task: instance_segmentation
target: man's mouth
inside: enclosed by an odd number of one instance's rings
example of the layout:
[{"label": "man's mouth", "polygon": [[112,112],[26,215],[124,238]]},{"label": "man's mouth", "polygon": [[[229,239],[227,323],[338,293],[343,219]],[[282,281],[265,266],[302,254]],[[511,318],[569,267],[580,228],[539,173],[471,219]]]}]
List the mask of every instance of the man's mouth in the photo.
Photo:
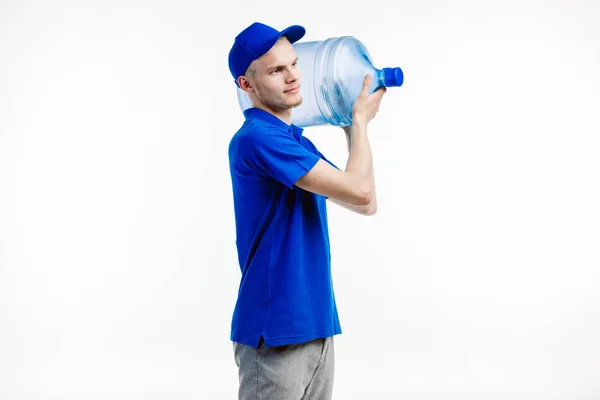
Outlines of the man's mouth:
[{"label": "man's mouth", "polygon": [[285,91],[285,93],[294,93],[298,91],[299,87],[300,86],[297,86],[293,88]]}]

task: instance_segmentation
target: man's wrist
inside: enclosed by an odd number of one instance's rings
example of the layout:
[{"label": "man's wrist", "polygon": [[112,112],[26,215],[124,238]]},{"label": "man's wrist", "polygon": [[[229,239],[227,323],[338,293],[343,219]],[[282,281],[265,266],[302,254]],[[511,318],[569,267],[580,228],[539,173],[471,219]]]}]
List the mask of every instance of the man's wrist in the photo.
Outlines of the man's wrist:
[{"label": "man's wrist", "polygon": [[367,122],[364,118],[358,115],[353,115],[352,118],[352,128],[357,128],[360,130],[366,130]]}]

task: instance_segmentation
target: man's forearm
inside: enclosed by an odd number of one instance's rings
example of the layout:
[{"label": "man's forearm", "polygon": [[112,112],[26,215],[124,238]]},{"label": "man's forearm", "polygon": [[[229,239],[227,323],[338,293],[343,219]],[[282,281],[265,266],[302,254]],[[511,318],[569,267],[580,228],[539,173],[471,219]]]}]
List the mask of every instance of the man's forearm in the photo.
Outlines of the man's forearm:
[{"label": "man's forearm", "polygon": [[345,130],[348,142],[349,155],[345,171],[351,173],[357,177],[361,183],[367,183],[370,189],[373,183],[372,180],[372,154],[366,130],[367,123],[356,122],[350,127],[346,127]]},{"label": "man's forearm", "polygon": [[351,126],[343,126],[342,129],[344,130],[347,142],[347,145],[348,153],[350,153],[352,141],[351,134],[352,136],[351,130]]},{"label": "man's forearm", "polygon": [[[370,204],[366,206],[356,207],[352,207],[353,211],[358,212],[364,214],[370,215],[375,213],[377,209],[376,189],[375,187],[374,170],[372,156],[371,154],[368,173],[367,182],[366,186],[371,187],[371,194],[372,199]],[[350,155],[353,145],[352,127],[346,125],[343,129],[346,136],[348,151]],[[370,150],[370,144],[369,147]]]}]

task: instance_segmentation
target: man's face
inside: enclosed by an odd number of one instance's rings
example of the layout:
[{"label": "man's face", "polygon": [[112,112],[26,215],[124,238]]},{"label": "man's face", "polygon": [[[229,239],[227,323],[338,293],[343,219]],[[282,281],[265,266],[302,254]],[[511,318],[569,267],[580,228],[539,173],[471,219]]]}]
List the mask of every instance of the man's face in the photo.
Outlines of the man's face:
[{"label": "man's face", "polygon": [[300,81],[299,70],[297,66],[298,59],[292,45],[285,37],[280,40],[266,53],[261,57],[253,62],[251,66],[255,72],[254,76],[248,77],[256,99],[263,105],[275,111],[288,109],[299,106],[302,102],[302,97],[300,93]]}]

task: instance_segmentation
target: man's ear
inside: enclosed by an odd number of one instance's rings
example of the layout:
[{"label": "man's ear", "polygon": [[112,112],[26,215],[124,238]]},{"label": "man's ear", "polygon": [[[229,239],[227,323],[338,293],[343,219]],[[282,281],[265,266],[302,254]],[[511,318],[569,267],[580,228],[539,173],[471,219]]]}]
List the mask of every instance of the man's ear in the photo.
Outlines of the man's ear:
[{"label": "man's ear", "polygon": [[239,78],[238,76],[238,83],[241,89],[245,92],[254,92],[253,86],[248,78],[244,76],[240,76]]}]

